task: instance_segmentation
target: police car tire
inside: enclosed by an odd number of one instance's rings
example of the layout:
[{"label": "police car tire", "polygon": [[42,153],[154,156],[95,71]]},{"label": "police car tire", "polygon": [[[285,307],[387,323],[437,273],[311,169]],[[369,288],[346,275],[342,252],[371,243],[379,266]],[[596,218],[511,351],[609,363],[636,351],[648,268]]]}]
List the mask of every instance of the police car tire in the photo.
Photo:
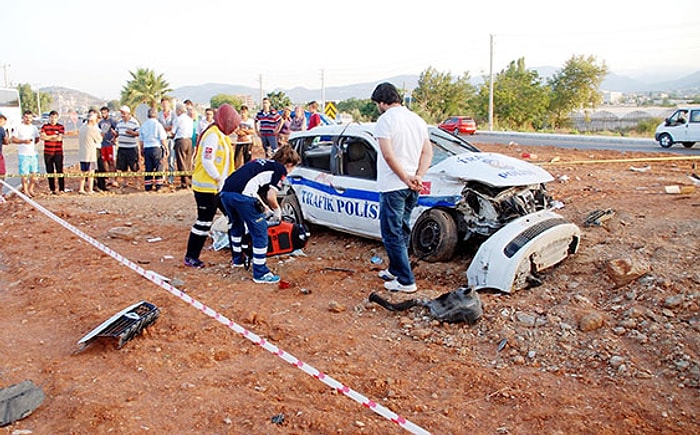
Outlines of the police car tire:
[{"label": "police car tire", "polygon": [[411,244],[413,252],[418,258],[430,262],[437,262],[448,261],[453,257],[458,241],[458,236],[456,223],[452,217],[447,211],[439,209],[431,209],[421,215],[418,219],[413,227],[411,235]]},{"label": "police car tire", "polygon": [[282,212],[284,218],[289,218],[293,223],[304,224],[302,212],[295,194],[291,193],[286,196],[282,198],[280,205]]}]

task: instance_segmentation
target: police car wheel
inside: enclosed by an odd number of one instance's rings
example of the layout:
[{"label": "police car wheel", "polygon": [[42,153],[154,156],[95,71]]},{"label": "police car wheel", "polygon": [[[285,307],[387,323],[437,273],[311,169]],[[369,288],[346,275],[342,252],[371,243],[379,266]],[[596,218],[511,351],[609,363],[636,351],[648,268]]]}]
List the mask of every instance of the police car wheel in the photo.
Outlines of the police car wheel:
[{"label": "police car wheel", "polygon": [[290,193],[281,200],[280,206],[282,210],[282,214],[285,220],[290,220],[294,223],[304,224],[303,218],[299,204],[297,199],[294,194]]},{"label": "police car wheel", "polygon": [[458,239],[457,227],[455,221],[447,211],[438,209],[433,209],[424,213],[417,221],[412,230],[411,237],[411,244],[414,254],[419,258],[429,262],[436,262],[447,261],[452,258],[456,248]]}]

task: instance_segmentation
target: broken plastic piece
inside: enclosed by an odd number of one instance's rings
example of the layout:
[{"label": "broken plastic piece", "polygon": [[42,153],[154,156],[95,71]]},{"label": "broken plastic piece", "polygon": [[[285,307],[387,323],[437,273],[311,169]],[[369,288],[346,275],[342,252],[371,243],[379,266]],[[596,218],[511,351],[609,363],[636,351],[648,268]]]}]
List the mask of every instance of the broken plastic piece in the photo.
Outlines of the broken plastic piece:
[{"label": "broken plastic piece", "polygon": [[0,389],[0,427],[8,425],[29,415],[43,402],[45,395],[42,390],[38,387],[30,380],[26,380],[20,383]]}]

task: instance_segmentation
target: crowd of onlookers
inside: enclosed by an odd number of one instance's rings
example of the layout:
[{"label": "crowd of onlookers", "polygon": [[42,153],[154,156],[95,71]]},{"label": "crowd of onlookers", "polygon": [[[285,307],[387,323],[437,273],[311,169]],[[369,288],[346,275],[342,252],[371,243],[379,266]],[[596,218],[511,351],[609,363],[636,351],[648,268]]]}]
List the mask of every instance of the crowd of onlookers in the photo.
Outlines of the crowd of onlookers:
[{"label": "crowd of onlookers", "polygon": [[[36,125],[32,112],[24,111],[21,123],[11,133],[5,129],[6,117],[0,113],[0,175],[5,175],[7,170],[2,152],[3,146],[16,146],[18,161],[17,173],[21,176],[23,193],[31,197],[36,194],[36,176],[39,172],[39,143],[43,141],[43,162],[47,174],[64,174],[64,136],[78,136],[78,158],[81,172],[88,176],[80,179],[78,193],[85,194],[117,188],[136,183],[114,174],[143,171],[149,174],[143,178],[144,191],[160,191],[166,184],[182,190],[191,188],[191,175],[198,139],[214,121],[215,109],[207,108],[200,114],[190,99],[175,103],[168,97],[163,97],[159,103],[148,110],[147,119],[140,121],[134,116],[130,107],[125,105],[120,108],[119,117],[115,118],[109,108],[91,109],[85,118],[77,123],[77,130],[67,130],[61,122],[57,111],[51,111],[46,122]],[[239,107],[240,125],[230,136],[235,155],[235,165],[238,167],[251,160],[255,147],[267,158],[271,157],[279,146],[287,144],[292,132],[314,128],[322,123],[315,100],[307,105],[308,112],[301,106],[273,109],[268,98],[263,98],[260,110],[253,115],[245,104]],[[70,191],[66,186],[65,177],[51,175],[48,179],[49,194],[59,194]],[[178,176],[166,175],[178,171]],[[102,176],[98,174],[107,172],[110,176]]]}]

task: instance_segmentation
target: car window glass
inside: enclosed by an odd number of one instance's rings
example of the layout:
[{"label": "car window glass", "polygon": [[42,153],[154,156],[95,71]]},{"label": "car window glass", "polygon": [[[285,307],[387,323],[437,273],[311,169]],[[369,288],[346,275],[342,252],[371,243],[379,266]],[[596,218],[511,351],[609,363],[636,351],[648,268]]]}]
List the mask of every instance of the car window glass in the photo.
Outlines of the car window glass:
[{"label": "car window glass", "polygon": [[430,129],[430,140],[433,146],[433,157],[431,166],[439,163],[449,157],[467,152],[480,152],[480,150],[470,143],[460,138],[437,129]]},{"label": "car window glass", "polygon": [[691,111],[690,120],[691,123],[700,123],[700,109],[696,110],[693,110]]},{"label": "car window glass", "polygon": [[341,141],[343,153],[341,174],[346,176],[371,180],[376,180],[376,174],[377,158],[376,151],[362,139],[353,137],[354,138],[345,138]]},{"label": "car window glass", "polygon": [[332,142],[329,137],[311,136],[303,138],[303,141],[300,147],[302,161],[300,165],[306,167],[326,172],[331,172],[331,164]]}]

